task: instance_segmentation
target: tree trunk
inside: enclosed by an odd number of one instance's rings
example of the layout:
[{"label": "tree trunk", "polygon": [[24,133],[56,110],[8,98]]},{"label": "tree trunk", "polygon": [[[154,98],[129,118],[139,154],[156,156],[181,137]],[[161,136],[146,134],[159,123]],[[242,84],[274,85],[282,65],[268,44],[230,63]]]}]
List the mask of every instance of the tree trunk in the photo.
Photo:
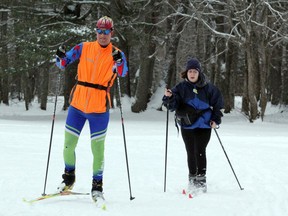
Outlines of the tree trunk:
[{"label": "tree trunk", "polygon": [[77,60],[66,68],[64,72],[61,71],[61,73],[64,73],[64,82],[63,87],[64,101],[63,110],[67,110],[70,104],[69,101],[71,91],[76,82],[77,77],[77,69],[79,61]]},{"label": "tree trunk", "polygon": [[266,43],[267,44],[265,40],[264,35],[261,35],[261,41],[259,42],[260,46],[261,59],[259,67],[260,74],[259,72],[260,78],[260,105],[259,103],[260,109],[260,114],[262,121],[264,120],[265,110],[266,112],[267,100],[267,76],[269,69],[269,64],[270,60],[269,57],[269,53],[272,51],[267,47]]},{"label": "tree trunk", "polygon": [[[145,25],[144,30],[143,46],[141,50],[140,59],[142,59],[140,66],[140,71],[138,83],[136,91],[136,99],[135,103],[131,107],[132,112],[138,113],[146,110],[148,102],[152,94],[151,90],[153,77],[153,71],[155,58],[156,44],[154,37],[156,33],[156,26]],[[156,5],[156,1],[152,1],[154,2],[150,6],[153,10],[147,12],[145,16],[145,23],[155,24],[157,22],[158,14],[158,9]]]},{"label": "tree trunk", "polygon": [[141,55],[142,61],[140,65],[140,72],[136,93],[136,102],[132,105],[131,109],[133,113],[134,112],[138,113],[142,111],[145,111],[147,107],[147,103],[148,103],[151,96],[151,90],[153,75],[153,69],[154,65],[155,57],[149,57],[151,54],[152,56],[155,51],[155,45],[154,43],[150,41],[146,48],[142,48]]},{"label": "tree trunk", "polygon": [[[167,46],[166,50],[168,50],[166,58],[169,62],[168,63],[167,77],[166,84],[170,88],[176,84],[177,58],[177,50],[180,40],[181,36],[181,32],[182,32],[185,26],[187,19],[180,15],[176,15],[178,16],[172,18],[168,18],[168,25],[167,32],[169,32],[169,38],[167,42]],[[187,7],[184,8],[184,10],[182,5],[178,5],[178,7],[180,7],[183,9],[182,13],[186,13],[187,11]],[[169,4],[177,3],[173,1]],[[177,7],[177,5],[173,6]],[[177,9],[180,10],[180,8]]]},{"label": "tree trunk", "polygon": [[230,113],[231,111],[234,107],[234,99],[233,78],[233,64],[236,64],[236,61],[233,61],[234,54],[234,50],[236,50],[236,47],[230,42],[227,43],[228,47],[226,54],[226,61],[225,59],[226,64],[226,68],[225,79],[222,83],[222,87],[221,92],[222,92],[225,103],[224,109],[225,107],[224,113]]},{"label": "tree trunk", "polygon": [[[9,54],[7,45],[5,44],[6,45],[2,46],[0,50],[3,52],[1,53],[0,58],[1,56],[0,65],[0,102],[2,101],[4,104],[9,105],[9,85],[8,58]],[[1,10],[0,13],[0,23],[4,23],[0,25],[0,41],[7,39],[7,32],[8,24],[7,26],[8,20],[8,14],[9,10]]]},{"label": "tree trunk", "polygon": [[40,80],[39,78],[40,86],[40,105],[40,109],[42,110],[46,110],[47,108],[47,99],[48,95],[49,77],[49,62],[45,62],[47,63],[44,63],[42,68],[41,68],[39,72],[40,72]]},{"label": "tree trunk", "polygon": [[[111,12],[111,17],[114,21],[116,28],[116,29],[121,27],[116,23],[118,21],[120,26],[120,24],[123,20],[127,21],[128,20],[125,20],[131,18],[126,16],[132,12],[128,10],[126,1],[120,0],[111,0],[111,6],[110,4]],[[112,43],[114,44],[125,53],[125,55],[128,61],[128,68],[130,72],[130,64],[129,60],[130,58],[129,53],[131,46],[129,42],[133,41],[133,40],[135,36],[134,34],[129,27],[131,26],[124,28],[125,35],[120,33],[120,31],[116,31],[114,36],[118,38],[120,40]],[[130,73],[128,73],[126,77],[120,79],[121,91],[126,94],[130,97],[131,97],[131,92]],[[114,91],[111,91],[111,101],[114,97]],[[116,84],[115,85],[117,88]],[[118,90],[117,93],[118,95]],[[112,105],[113,107],[113,102]]]},{"label": "tree trunk", "polygon": [[265,113],[267,104],[266,83],[266,78],[268,73],[269,67],[268,63],[269,61],[269,56],[268,52],[264,49],[262,53],[263,53],[262,57],[262,61],[260,67],[260,83],[261,88],[260,101],[260,115],[263,122],[264,118]]},{"label": "tree trunk", "polygon": [[281,81],[281,65],[278,59],[283,57],[279,54],[278,49],[281,48],[277,46],[275,50],[274,49],[271,55],[269,79],[269,87],[270,85],[269,92],[269,97],[272,105],[279,105],[281,101],[281,91],[280,89],[283,89],[282,91],[287,91],[287,89],[285,89],[284,88],[285,83],[283,79]]},{"label": "tree trunk", "polygon": [[24,94],[25,108],[27,112],[29,110],[29,106],[31,101],[31,90],[29,80],[29,75],[28,71],[26,71],[22,73],[22,85],[24,89]]},{"label": "tree trunk", "polygon": [[281,100],[283,105],[288,105],[288,68],[287,63],[288,65],[287,57],[288,59],[287,52],[287,45],[283,44],[282,47],[282,62],[281,66],[282,76],[282,85],[281,92],[282,92],[281,96]]},{"label": "tree trunk", "polygon": [[243,73],[243,78],[244,82],[243,83],[243,92],[242,101],[241,112],[243,112],[245,116],[249,119],[249,105],[248,88],[248,76],[247,59],[247,53],[245,56],[246,62],[246,66]]},{"label": "tree trunk", "polygon": [[253,45],[253,41],[254,42],[251,37],[247,40],[249,41],[246,46],[247,57],[248,77],[248,81],[247,85],[249,104],[249,118],[251,122],[252,122],[257,119],[258,112],[256,94],[256,84],[255,86],[256,80],[255,82],[256,77],[256,73],[257,69],[255,66],[257,65],[256,63],[257,59],[255,59],[255,51],[256,51]]}]

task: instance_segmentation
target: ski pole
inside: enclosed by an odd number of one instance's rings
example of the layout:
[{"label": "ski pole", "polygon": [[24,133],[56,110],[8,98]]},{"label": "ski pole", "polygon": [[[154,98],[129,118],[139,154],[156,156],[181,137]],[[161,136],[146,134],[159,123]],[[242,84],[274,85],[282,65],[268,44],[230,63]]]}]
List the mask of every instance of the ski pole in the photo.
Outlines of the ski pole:
[{"label": "ski pole", "polygon": [[166,121],[166,135],[165,150],[165,164],[164,179],[164,192],[166,192],[166,183],[167,167],[167,159],[168,143],[168,131],[169,115],[169,101],[167,106]]},{"label": "ski pole", "polygon": [[122,127],[123,137],[125,153],[126,163],[127,172],[129,188],[130,196],[130,200],[132,200],[136,198],[132,196],[132,193],[130,179],[129,167],[128,158],[127,150],[126,139],[125,132],[124,121],[122,108],[121,101],[121,93],[120,82],[117,69],[117,63],[115,63],[114,68],[115,68],[115,72],[117,76],[117,84],[118,88],[119,102],[120,112]]},{"label": "ski pole", "polygon": [[58,76],[58,80],[56,86],[56,93],[55,97],[54,110],[52,118],[52,122],[50,138],[48,154],[47,162],[46,171],[45,179],[43,192],[42,195],[44,196],[46,195],[45,191],[46,189],[46,185],[47,181],[48,171],[50,159],[51,150],[52,142],[54,127],[56,112],[57,98],[60,91],[61,75],[59,71]]},{"label": "ski pole", "polygon": [[230,161],[226,152],[222,143],[218,134],[218,133],[214,127],[214,130],[221,146],[227,159],[230,166],[235,177],[238,184],[240,188],[240,190],[244,190],[244,188],[242,188],[239,181],[237,177]]}]

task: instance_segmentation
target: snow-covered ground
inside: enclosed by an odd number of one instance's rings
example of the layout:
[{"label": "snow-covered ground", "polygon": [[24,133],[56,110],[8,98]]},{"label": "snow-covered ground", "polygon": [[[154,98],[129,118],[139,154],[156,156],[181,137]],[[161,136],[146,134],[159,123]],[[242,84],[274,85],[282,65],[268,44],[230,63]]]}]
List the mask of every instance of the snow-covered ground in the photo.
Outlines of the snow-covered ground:
[{"label": "snow-covered ground", "polygon": [[[23,198],[30,199],[40,196],[43,192],[50,137],[54,100],[51,100],[47,111],[41,111],[35,102],[29,111],[25,111],[23,103],[11,102],[11,106],[0,105],[0,174],[0,216],[49,216],[54,215],[85,216],[89,215],[128,216],[173,216],[177,215],[186,216],[233,216],[288,216],[288,174],[287,170],[288,164],[287,156],[288,150],[288,108],[268,106],[266,120],[249,123],[243,115],[236,111],[230,114],[225,114],[223,121],[218,133],[241,185],[245,190],[240,189],[214,131],[207,149],[208,165],[207,177],[208,185],[208,192],[191,199],[181,194],[182,189],[187,186],[187,174],[186,155],[183,142],[174,125],[173,114],[170,113],[168,148],[167,181],[167,189],[164,194],[165,141],[166,113],[154,110],[160,100],[160,96],[150,103],[147,111],[139,114],[131,113],[128,99],[123,97],[124,121],[125,125],[132,193],[136,198],[130,202],[130,198],[119,109],[111,110],[111,119],[106,140],[104,182],[105,197],[107,201],[107,211],[96,208],[89,196],[73,196],[59,197],[41,201],[31,205],[22,201]],[[64,168],[62,154],[66,111],[62,111],[63,99],[59,98],[57,107],[46,193],[54,193],[61,180],[61,176]],[[84,192],[91,192],[92,158],[88,128],[86,124],[76,149],[77,159],[75,191]],[[240,107],[239,100],[236,105]]]}]

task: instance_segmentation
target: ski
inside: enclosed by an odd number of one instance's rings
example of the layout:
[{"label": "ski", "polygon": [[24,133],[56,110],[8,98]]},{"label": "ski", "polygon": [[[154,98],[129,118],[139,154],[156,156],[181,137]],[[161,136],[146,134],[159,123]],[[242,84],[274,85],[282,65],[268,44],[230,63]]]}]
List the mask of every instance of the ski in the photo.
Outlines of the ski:
[{"label": "ski", "polygon": [[96,205],[96,207],[97,207],[103,210],[107,210],[106,203],[105,199],[99,199],[96,201],[94,201]]},{"label": "ski", "polygon": [[102,192],[100,192],[94,191],[96,192],[92,192],[92,200],[95,202],[96,206],[97,207],[103,210],[104,210],[108,209],[106,207],[106,201],[104,197]]},{"label": "ski", "polygon": [[24,197],[23,200],[24,202],[32,204],[32,203],[43,200],[55,197],[63,196],[74,195],[89,195],[90,193],[75,192],[71,191],[67,191],[63,192],[60,192],[48,194],[44,195],[34,199],[28,200],[27,201]]},{"label": "ski", "polygon": [[192,193],[187,191],[185,190],[187,189],[183,189],[182,192],[182,194],[186,196],[187,194],[188,196],[188,198],[191,199],[194,197]]},{"label": "ski", "polygon": [[205,194],[206,192],[207,191],[198,190],[200,189],[193,190],[189,190],[183,189],[182,192],[182,194],[186,196],[190,199],[191,199],[201,194]]}]

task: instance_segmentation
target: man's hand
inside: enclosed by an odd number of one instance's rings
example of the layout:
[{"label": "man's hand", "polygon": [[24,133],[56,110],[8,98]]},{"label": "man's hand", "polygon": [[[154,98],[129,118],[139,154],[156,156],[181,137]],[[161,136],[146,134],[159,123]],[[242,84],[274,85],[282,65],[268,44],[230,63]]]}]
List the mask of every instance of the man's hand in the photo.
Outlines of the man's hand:
[{"label": "man's hand", "polygon": [[120,51],[119,50],[115,50],[112,54],[113,60],[118,63],[121,63],[122,61],[122,56]]},{"label": "man's hand", "polygon": [[63,58],[66,57],[66,46],[64,45],[62,45],[57,49],[56,54],[59,58]]}]

